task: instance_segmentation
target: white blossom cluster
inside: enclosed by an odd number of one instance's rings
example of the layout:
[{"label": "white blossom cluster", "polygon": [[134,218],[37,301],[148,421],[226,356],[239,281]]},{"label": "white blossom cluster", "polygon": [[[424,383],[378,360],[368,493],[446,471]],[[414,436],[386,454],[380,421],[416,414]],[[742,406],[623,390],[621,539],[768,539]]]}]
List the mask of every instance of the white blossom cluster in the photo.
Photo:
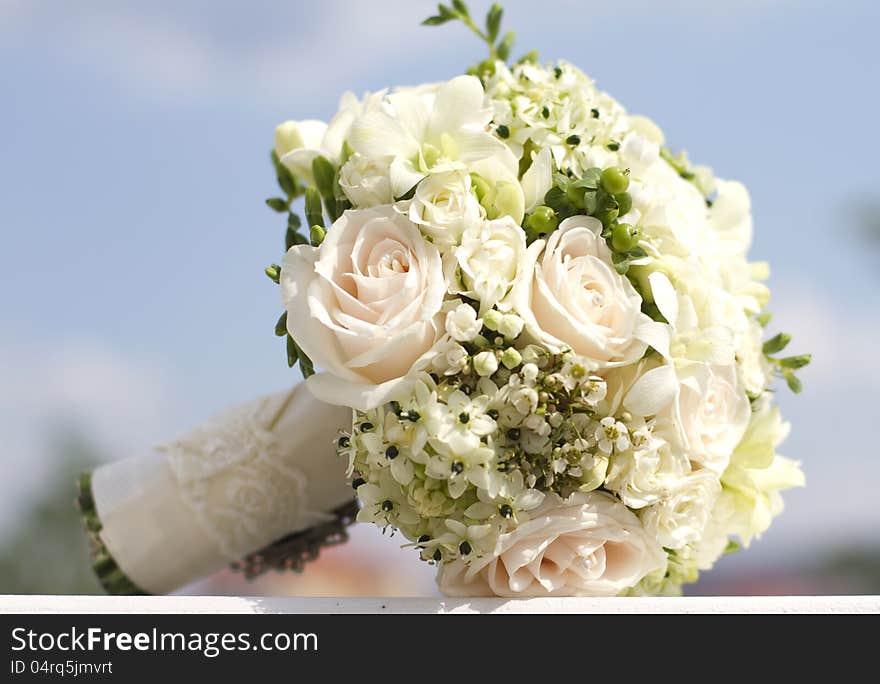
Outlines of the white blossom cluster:
[{"label": "white blossom cluster", "polygon": [[275,152],[281,165],[305,183],[320,185],[320,163],[334,170],[334,189],[323,200],[344,209],[311,243],[291,246],[279,271],[288,331],[299,352],[320,370],[306,382],[320,400],[353,408],[352,430],[339,438],[338,451],[348,458],[363,520],[399,530],[427,561],[438,563],[440,589],[452,595],[598,595],[674,593],[736,545],[748,545],[781,509],[780,490],[803,483],[798,465],[775,453],[787,430],[768,390],[778,374],[795,386],[794,371],[807,357],[774,358],[788,337],[764,338],[767,266],[746,260],[753,232],[748,194],[741,183],[721,180],[667,152],[661,130],[646,118],[632,115],[571,64],[497,63],[482,72],[441,83],[355,97],[347,94],[332,122],[286,122],[277,128]]}]

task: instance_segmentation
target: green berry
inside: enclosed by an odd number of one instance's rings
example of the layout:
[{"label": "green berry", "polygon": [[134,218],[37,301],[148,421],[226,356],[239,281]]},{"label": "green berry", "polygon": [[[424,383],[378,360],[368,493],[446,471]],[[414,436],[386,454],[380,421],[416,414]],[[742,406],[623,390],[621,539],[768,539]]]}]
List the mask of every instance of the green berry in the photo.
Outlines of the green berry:
[{"label": "green berry", "polygon": [[627,192],[615,194],[615,199],[618,204],[618,212],[620,216],[626,215],[632,208],[632,196]]},{"label": "green berry", "polygon": [[628,170],[624,171],[618,167],[609,167],[603,171],[601,177],[602,186],[609,194],[618,194],[626,192],[629,186]]},{"label": "green berry", "polygon": [[558,218],[555,211],[551,207],[544,205],[538,205],[527,218],[525,222],[525,227],[528,233],[532,234],[537,238],[543,237],[554,231],[558,225]]},{"label": "green berry", "polygon": [[626,252],[632,249],[638,244],[639,236],[639,230],[627,223],[617,223],[612,230],[612,246],[615,251],[620,252]]}]

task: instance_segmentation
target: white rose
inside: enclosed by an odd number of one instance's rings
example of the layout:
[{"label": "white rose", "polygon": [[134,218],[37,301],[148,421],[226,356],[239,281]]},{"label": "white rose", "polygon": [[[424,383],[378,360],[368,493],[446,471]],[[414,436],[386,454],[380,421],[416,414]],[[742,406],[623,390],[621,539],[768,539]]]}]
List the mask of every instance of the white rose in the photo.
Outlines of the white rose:
[{"label": "white rose", "polygon": [[437,576],[441,591],[450,596],[498,596],[524,598],[538,596],[613,596],[635,585],[648,574],[665,566],[666,556],[661,547],[647,535],[637,517],[610,494],[595,491],[588,494],[575,494],[563,501],[557,495],[548,495],[540,506],[529,514],[529,519],[514,530],[499,537],[494,554],[476,558],[468,563],[458,560],[442,565]]},{"label": "white rose", "polygon": [[578,354],[598,363],[600,367],[613,367],[631,363],[642,357],[653,334],[665,334],[665,329],[641,312],[642,299],[628,279],[617,273],[613,266],[610,251],[601,235],[602,225],[596,218],[576,216],[565,220],[548,239],[535,241],[528,249],[528,258],[520,270],[524,276],[516,284],[510,298],[513,307],[524,319],[528,331],[554,350],[569,348]]},{"label": "white rose", "polygon": [[730,457],[746,430],[751,414],[750,403],[745,391],[738,379],[736,365],[716,366],[693,364],[677,369],[679,389],[674,400],[658,417],[658,424],[664,422],[676,432],[689,458],[718,474],[723,473],[729,463]]},{"label": "white rose", "polygon": [[339,184],[346,196],[356,208],[366,208],[384,204],[390,204],[393,200],[390,183],[388,175],[389,169],[388,163],[381,160],[370,159],[354,153],[340,169]]},{"label": "white rose", "polygon": [[471,190],[471,176],[465,171],[457,170],[432,174],[419,183],[408,208],[408,214],[411,221],[421,227],[423,233],[442,249],[457,244],[463,232],[470,226],[481,224],[484,212],[476,197]]},{"label": "white rose", "polygon": [[691,473],[681,480],[670,494],[658,503],[641,511],[640,517],[647,531],[665,548],[676,549],[698,542],[709,520],[716,501],[721,491],[721,485],[717,475],[709,470],[700,470]]},{"label": "white rose", "polygon": [[289,332],[309,357],[324,371],[307,380],[314,394],[326,402],[366,410],[379,405],[413,367],[424,358],[437,339],[439,314],[446,290],[439,251],[422,237],[416,227],[390,206],[345,212],[329,229],[321,247],[293,246],[285,257],[281,275],[282,298],[287,311]]},{"label": "white rose", "polygon": [[523,270],[526,266],[526,249],[525,234],[521,227],[509,216],[498,219],[483,221],[467,228],[461,239],[461,243],[454,253],[454,260],[447,261],[451,268],[457,272],[461,293],[480,300],[480,314],[484,313],[500,302],[500,308],[509,308],[502,301],[507,295],[516,281],[524,277]]}]

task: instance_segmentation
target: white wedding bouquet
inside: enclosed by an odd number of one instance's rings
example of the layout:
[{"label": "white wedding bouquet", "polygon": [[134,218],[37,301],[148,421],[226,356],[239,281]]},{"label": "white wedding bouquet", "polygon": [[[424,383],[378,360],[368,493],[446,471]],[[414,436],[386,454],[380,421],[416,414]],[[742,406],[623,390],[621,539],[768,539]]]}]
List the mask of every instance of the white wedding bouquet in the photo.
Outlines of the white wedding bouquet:
[{"label": "white wedding bouquet", "polygon": [[[345,96],[331,121],[286,121],[277,127],[272,158],[282,194],[266,203],[287,218],[285,257],[265,270],[279,286],[284,308],[275,333],[286,339],[288,364],[300,366],[309,392],[293,402],[306,421],[290,419],[280,433],[269,420],[212,450],[203,446],[224,429],[210,429],[168,462],[184,499],[193,504],[193,491],[214,493],[215,502],[235,498],[242,487],[266,481],[251,503],[212,516],[246,534],[224,553],[202,551],[194,531],[178,542],[192,557],[187,571],[133,583],[167,589],[202,571],[320,521],[304,512],[344,510],[351,493],[339,493],[345,467],[360,504],[356,519],[400,531],[424,561],[437,565],[439,588],[449,596],[600,596],[677,593],[724,554],[750,544],[782,509],[780,490],[804,484],[798,464],[775,453],[788,430],[772,398],[777,377],[799,392],[796,370],[809,363],[809,355],[780,357],[789,335],[765,336],[768,265],[747,261],[753,225],[747,189],[669,151],[658,125],[634,115],[567,61],[543,65],[533,52],[510,64],[513,33],[500,34],[502,8],[494,4],[480,29],[463,1],[455,0],[424,23],[463,22],[489,46],[489,58],[447,82]],[[284,468],[228,470],[228,451],[256,453],[263,437],[289,454]],[[276,478],[308,461],[308,474],[287,491]],[[158,484],[137,502],[137,511],[173,487]],[[333,480],[325,495],[308,497],[314,489]],[[142,562],[119,563],[129,576]],[[115,536],[129,539],[128,517]]]},{"label": "white wedding bouquet", "polygon": [[626,110],[570,63],[541,64],[533,53],[509,66],[512,33],[499,39],[502,9],[494,5],[480,30],[463,2],[453,2],[425,23],[463,22],[489,45],[489,59],[447,82],[345,97],[331,122],[287,121],[276,129],[274,159],[288,197],[268,201],[285,213],[303,182],[310,240],[300,237],[293,213],[284,263],[267,270],[280,284],[285,311],[278,332],[287,334],[291,362],[298,358],[310,389],[320,400],[354,409],[352,425],[337,441],[361,505],[358,519],[399,530],[425,561],[438,564],[438,585],[447,595],[551,596],[675,593],[723,555],[761,534],[782,506],[778,491],[804,482],[799,466],[774,452],[787,431],[769,389],[778,375],[798,392],[796,372],[809,356],[778,357],[790,338],[782,333],[764,341],[767,265],[746,259],[752,236],[749,195],[741,183],[721,179],[669,151],[659,126]]}]

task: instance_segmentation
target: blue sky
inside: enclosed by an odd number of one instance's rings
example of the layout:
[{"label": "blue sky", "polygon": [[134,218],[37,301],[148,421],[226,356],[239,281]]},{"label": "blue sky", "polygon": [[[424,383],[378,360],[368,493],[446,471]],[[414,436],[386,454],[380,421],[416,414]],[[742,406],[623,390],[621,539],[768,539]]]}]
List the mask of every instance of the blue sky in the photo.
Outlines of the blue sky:
[{"label": "blue sky", "polygon": [[[77,419],[103,448],[118,456],[140,451],[230,403],[282,387],[295,379],[271,330],[280,309],[277,291],[260,271],[281,255],[282,222],[262,204],[275,190],[267,156],[275,124],[286,118],[328,118],[342,91],[448,79],[481,54],[481,47],[462,27],[421,28],[434,3],[417,1],[359,2],[65,2],[0,0],[0,128],[4,133],[0,166],[3,246],[0,253],[0,421],[7,463],[0,530],[46,473],[45,428],[52,420]],[[880,324],[876,246],[859,242],[855,206],[880,199],[876,25],[880,19],[877,3],[854,1],[653,2],[633,0],[604,2],[507,2],[506,26],[518,29],[518,52],[537,47],[545,59],[565,58],[579,65],[626,106],[659,122],[672,146],[686,148],[692,159],[749,185],[757,227],[753,258],[772,262],[774,330],[794,332],[793,352],[815,352],[815,364],[804,372],[805,394],[795,398],[782,388],[779,401],[795,428],[783,452],[804,462],[810,488],[788,495],[789,509],[755,550],[730,563],[754,564],[851,538],[879,543],[880,511],[875,495],[880,456],[870,429],[880,417],[875,395],[880,375],[875,353]]]}]

